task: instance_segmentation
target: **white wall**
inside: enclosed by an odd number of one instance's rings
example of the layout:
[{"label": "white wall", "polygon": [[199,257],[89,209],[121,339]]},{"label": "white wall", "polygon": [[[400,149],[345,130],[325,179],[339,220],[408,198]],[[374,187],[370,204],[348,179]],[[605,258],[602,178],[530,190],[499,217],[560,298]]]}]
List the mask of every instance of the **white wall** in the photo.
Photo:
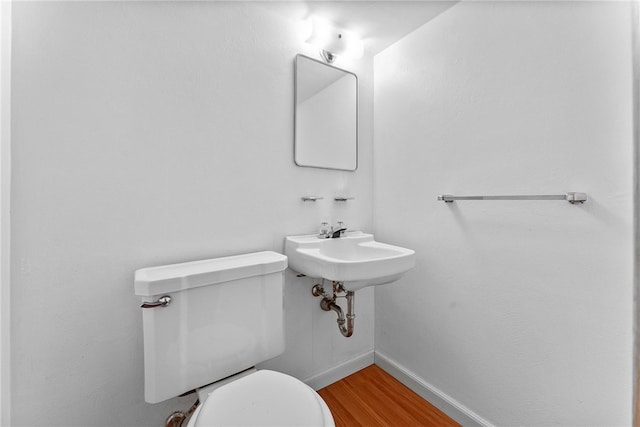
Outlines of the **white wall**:
[{"label": "white wall", "polygon": [[10,418],[10,345],[10,232],[9,219],[10,213],[9,204],[10,200],[11,158],[10,138],[11,134],[11,41],[11,29],[12,3],[4,0],[0,5],[0,126],[0,425],[8,425]]},{"label": "white wall", "polygon": [[[462,2],[375,57],[374,228],[379,239],[417,250],[417,267],[398,283],[376,288],[376,351],[489,422],[501,425],[631,425],[632,373],[632,99],[631,2]],[[568,191],[588,192],[590,200],[581,207],[562,202],[437,202],[437,194],[556,194]]]},{"label": "white wall", "polygon": [[[188,408],[193,397],[156,405],[144,404],[141,314],[133,290],[133,273],[137,268],[263,250],[282,251],[285,235],[315,232],[321,220],[343,220],[350,228],[370,229],[372,224],[372,58],[364,59],[357,68],[341,64],[360,75],[360,159],[357,173],[295,167],[293,160],[293,68],[295,53],[315,54],[297,38],[297,20],[267,4],[223,2],[17,2],[13,11],[12,117],[13,147],[12,226],[12,425],[160,425],[171,410]],[[339,335],[333,313],[324,313],[310,293],[312,280],[286,273],[287,353],[265,365],[305,379],[313,378],[334,366],[373,351],[373,291],[358,293],[356,331],[350,340]],[[357,197],[346,204],[336,205],[331,197],[338,194]],[[304,204],[299,198],[304,195],[325,196],[324,201]]]}]

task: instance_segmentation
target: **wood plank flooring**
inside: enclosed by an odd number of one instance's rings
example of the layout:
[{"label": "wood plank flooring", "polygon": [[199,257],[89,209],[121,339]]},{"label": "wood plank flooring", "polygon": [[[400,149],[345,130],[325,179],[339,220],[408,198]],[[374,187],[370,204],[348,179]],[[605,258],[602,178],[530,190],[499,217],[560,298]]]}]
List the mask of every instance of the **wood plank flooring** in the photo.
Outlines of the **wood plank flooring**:
[{"label": "wood plank flooring", "polygon": [[391,427],[434,426],[460,426],[438,409],[377,366],[372,365],[318,391],[331,410],[337,427],[355,427],[362,426],[370,427],[387,426]]}]

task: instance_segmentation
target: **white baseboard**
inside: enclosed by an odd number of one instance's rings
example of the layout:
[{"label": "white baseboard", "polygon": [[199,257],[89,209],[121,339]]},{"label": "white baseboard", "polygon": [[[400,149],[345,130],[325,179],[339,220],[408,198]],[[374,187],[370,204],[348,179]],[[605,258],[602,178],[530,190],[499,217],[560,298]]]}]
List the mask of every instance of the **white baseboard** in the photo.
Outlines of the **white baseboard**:
[{"label": "white baseboard", "polygon": [[494,427],[491,423],[481,417],[454,399],[422,379],[412,372],[392,359],[378,351],[375,350],[374,363],[419,395],[442,411],[451,418],[464,426],[475,426]]},{"label": "white baseboard", "polygon": [[350,360],[342,363],[330,369],[303,380],[308,385],[315,390],[319,390],[370,365],[374,364],[374,351],[369,351]]}]

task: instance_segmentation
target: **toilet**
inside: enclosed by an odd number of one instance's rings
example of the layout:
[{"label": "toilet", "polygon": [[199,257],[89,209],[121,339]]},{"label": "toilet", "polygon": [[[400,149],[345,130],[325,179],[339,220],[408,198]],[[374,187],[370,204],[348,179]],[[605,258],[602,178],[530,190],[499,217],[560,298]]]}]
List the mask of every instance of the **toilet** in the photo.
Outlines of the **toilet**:
[{"label": "toilet", "polygon": [[188,427],[219,426],[335,426],[329,407],[314,390],[298,379],[285,374],[269,370],[257,370],[254,365],[282,354],[285,348],[283,298],[284,271],[287,266],[287,257],[275,252],[266,251],[241,255],[141,269],[135,272],[135,292],[142,300],[144,348],[145,400],[149,403],[157,403],[196,390],[200,402],[188,423]]}]

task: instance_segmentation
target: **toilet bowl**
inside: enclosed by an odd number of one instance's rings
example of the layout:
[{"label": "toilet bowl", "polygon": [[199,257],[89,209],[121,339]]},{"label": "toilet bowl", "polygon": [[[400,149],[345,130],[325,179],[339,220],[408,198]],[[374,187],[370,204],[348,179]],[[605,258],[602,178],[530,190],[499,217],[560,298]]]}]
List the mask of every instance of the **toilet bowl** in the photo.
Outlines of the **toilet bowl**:
[{"label": "toilet bowl", "polygon": [[323,399],[311,388],[294,377],[270,370],[260,370],[249,373],[220,386],[212,385],[213,390],[205,388],[198,391],[201,402],[188,422],[187,427],[234,426],[323,426],[330,427],[335,425],[330,411]]},{"label": "toilet bowl", "polygon": [[268,370],[255,370],[256,365],[281,354],[285,351],[283,288],[287,257],[278,253],[266,251],[255,253],[140,269],[135,272],[135,291],[142,301],[144,342],[145,400],[149,403],[157,403],[196,390],[199,402],[188,424],[192,427],[217,426],[334,426],[334,420],[325,402],[315,391],[301,381],[286,374]]}]

